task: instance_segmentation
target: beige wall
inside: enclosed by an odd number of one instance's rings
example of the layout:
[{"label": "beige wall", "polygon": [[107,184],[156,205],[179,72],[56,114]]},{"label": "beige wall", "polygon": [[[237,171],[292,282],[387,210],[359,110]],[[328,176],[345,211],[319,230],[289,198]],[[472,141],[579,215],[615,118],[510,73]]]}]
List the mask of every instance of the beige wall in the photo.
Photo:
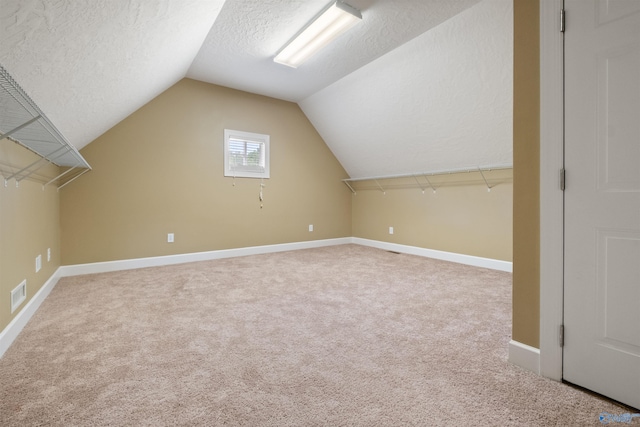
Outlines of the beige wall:
[{"label": "beige wall", "polygon": [[540,261],[539,166],[540,145],[539,116],[540,101],[539,96],[539,0],[515,0],[514,5],[514,199],[513,308],[513,324],[512,339],[534,347],[539,347],[539,327],[540,319],[539,302],[540,282],[539,265]]},{"label": "beige wall", "polygon": [[[83,149],[82,153],[94,170],[64,189],[61,197],[62,263],[66,265],[322,239],[351,236],[351,194],[341,181],[347,174],[296,104],[191,80],[185,78]],[[230,178],[223,176],[223,132],[224,128],[269,134],[271,139],[271,178],[265,181],[263,208],[259,201],[260,179]],[[167,233],[175,233],[175,243],[167,243]],[[308,232],[308,224],[314,224],[314,232]]]},{"label": "beige wall", "polygon": [[[430,177],[431,184],[437,189],[434,194],[423,179],[420,188],[414,178],[406,179],[378,180],[385,193],[373,182],[355,182],[356,193],[353,197],[353,233],[356,237],[501,260],[512,261],[512,170],[487,172],[486,176],[492,188],[489,193],[480,173],[470,173],[434,176]],[[394,227],[394,235],[389,235],[389,227]]]},{"label": "beige wall", "polygon": [[[50,277],[60,265],[60,249],[59,194],[55,186],[48,186],[43,190],[42,185],[46,178],[56,176],[58,167],[48,166],[39,170],[34,179],[21,180],[18,189],[12,179],[5,188],[4,180],[0,179],[0,332],[5,328]],[[0,167],[4,176],[10,176],[11,172],[28,165],[39,158],[34,154],[7,139],[0,141]],[[27,280],[27,300],[13,314],[11,313],[10,292],[25,279]],[[42,268],[37,274],[35,270],[35,257],[42,254]],[[47,248],[51,248],[52,260],[47,262]]]},{"label": "beige wall", "polygon": [[[514,119],[513,252],[483,235],[469,239],[449,238],[447,231],[467,229],[499,236],[501,242],[508,240],[508,232],[482,224],[484,213],[491,213],[491,203],[477,210],[483,201],[497,201],[493,205],[507,224],[510,216],[503,214],[511,193],[511,183],[498,184],[488,195],[481,185],[452,186],[440,189],[436,195],[408,188],[382,192],[367,190],[353,196],[341,180],[346,174],[296,105],[290,103],[184,79],[86,147],[82,152],[94,169],[59,193],[51,186],[43,192],[40,183],[30,181],[0,189],[0,331],[10,322],[9,291],[26,278],[31,297],[60,265],[59,221],[62,225],[62,262],[70,264],[349,236],[354,236],[514,261],[513,312],[513,339],[538,348],[539,344],[539,91],[538,0],[514,0]],[[222,177],[222,132],[225,127],[272,135],[272,178],[266,181],[264,208],[260,209],[258,200],[259,180],[233,179]],[[0,147],[0,162],[21,162],[34,155],[5,140]],[[33,269],[36,254],[43,254],[43,269],[37,275]],[[168,231],[176,234],[176,243],[165,243]],[[46,247],[52,247],[53,261],[46,263]],[[471,204],[479,215],[462,215]],[[481,246],[461,246],[470,241],[484,242]],[[388,226],[395,226],[395,235],[388,235]],[[311,222],[316,230],[311,234],[306,229]]]}]

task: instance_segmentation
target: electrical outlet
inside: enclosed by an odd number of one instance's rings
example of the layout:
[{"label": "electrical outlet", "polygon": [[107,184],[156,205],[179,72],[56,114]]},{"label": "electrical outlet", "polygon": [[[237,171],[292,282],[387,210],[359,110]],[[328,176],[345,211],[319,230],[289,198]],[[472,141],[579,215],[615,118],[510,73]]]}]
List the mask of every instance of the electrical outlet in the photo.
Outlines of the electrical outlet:
[{"label": "electrical outlet", "polygon": [[36,273],[39,272],[42,266],[42,256],[40,255],[38,255],[35,260],[35,269]]},{"label": "electrical outlet", "polygon": [[309,232],[313,232],[314,228],[313,224],[310,224],[308,228]]},{"label": "electrical outlet", "polygon": [[390,235],[394,234],[394,227],[389,227],[389,233]]},{"label": "electrical outlet", "polygon": [[169,243],[173,243],[174,241],[174,233],[168,233],[167,238],[167,242]]},{"label": "electrical outlet", "polygon": [[51,260],[51,248],[48,248],[47,251],[47,261],[50,262]]}]

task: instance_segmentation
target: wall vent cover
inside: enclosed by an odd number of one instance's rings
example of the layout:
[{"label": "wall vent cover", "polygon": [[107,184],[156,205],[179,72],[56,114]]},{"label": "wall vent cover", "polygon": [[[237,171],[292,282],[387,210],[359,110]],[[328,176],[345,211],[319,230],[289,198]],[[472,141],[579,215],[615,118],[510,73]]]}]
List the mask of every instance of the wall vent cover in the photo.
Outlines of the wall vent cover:
[{"label": "wall vent cover", "polygon": [[26,298],[26,287],[27,283],[25,279],[24,281],[11,291],[11,314],[23,303]]}]

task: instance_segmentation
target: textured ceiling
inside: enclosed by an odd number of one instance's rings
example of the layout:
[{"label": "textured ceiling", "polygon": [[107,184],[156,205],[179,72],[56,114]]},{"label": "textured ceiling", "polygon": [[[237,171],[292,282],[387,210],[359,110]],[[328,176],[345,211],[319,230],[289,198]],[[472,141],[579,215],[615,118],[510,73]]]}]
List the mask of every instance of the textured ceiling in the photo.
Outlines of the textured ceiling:
[{"label": "textured ceiling", "polygon": [[503,0],[486,0],[478,4],[302,101],[302,109],[352,178],[417,173],[457,169],[507,165],[512,163],[513,10],[510,2]]},{"label": "textured ceiling", "polygon": [[187,71],[223,5],[224,0],[97,0],[87,1],[65,0],[0,0],[0,62],[38,105],[67,139],[79,149],[87,144],[185,76]]},{"label": "textured ceiling", "polygon": [[264,95],[296,102],[301,100],[470,7],[481,0],[346,0],[346,2],[361,11],[363,18],[356,26],[295,70],[273,62],[273,57],[289,40],[328,4],[329,0],[227,0],[221,12],[187,74],[191,78]]},{"label": "textured ceiling", "polygon": [[271,61],[281,47],[327,4],[329,0],[43,0],[0,0],[0,62],[73,145],[80,149],[185,76],[199,80],[298,103],[352,177],[401,173],[511,162],[512,0],[346,0],[362,11],[363,21],[296,70]]}]

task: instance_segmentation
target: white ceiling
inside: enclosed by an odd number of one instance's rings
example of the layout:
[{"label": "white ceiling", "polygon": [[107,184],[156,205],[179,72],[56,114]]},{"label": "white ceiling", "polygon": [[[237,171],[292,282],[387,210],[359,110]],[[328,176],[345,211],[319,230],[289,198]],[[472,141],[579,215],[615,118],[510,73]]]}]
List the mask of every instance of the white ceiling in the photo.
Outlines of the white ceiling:
[{"label": "white ceiling", "polygon": [[352,177],[425,171],[432,167],[452,168],[462,163],[489,164],[511,162],[510,119],[511,80],[512,43],[512,0],[457,0],[346,0],[362,12],[363,22],[296,70],[272,62],[273,55],[303,26],[330,2],[326,0],[97,0],[86,2],[70,0],[0,0],[0,62],[78,150],[184,77],[200,80],[298,103]]},{"label": "white ceiling", "polygon": [[183,78],[223,5],[225,0],[97,0],[87,1],[65,0],[0,0],[0,62],[69,141],[79,150],[146,103]]},{"label": "white ceiling", "polygon": [[512,93],[513,10],[505,0],[486,0],[423,34],[303,100],[300,106],[352,178],[357,178],[487,167],[505,166],[512,163]]},{"label": "white ceiling", "polygon": [[221,12],[187,74],[191,78],[290,101],[298,102],[343,77],[475,4],[481,0],[346,0],[347,3],[360,10],[363,16],[362,22],[338,39],[328,48],[320,52],[298,68],[294,69],[273,62],[273,57],[291,38],[328,4],[330,0],[227,0]]}]

